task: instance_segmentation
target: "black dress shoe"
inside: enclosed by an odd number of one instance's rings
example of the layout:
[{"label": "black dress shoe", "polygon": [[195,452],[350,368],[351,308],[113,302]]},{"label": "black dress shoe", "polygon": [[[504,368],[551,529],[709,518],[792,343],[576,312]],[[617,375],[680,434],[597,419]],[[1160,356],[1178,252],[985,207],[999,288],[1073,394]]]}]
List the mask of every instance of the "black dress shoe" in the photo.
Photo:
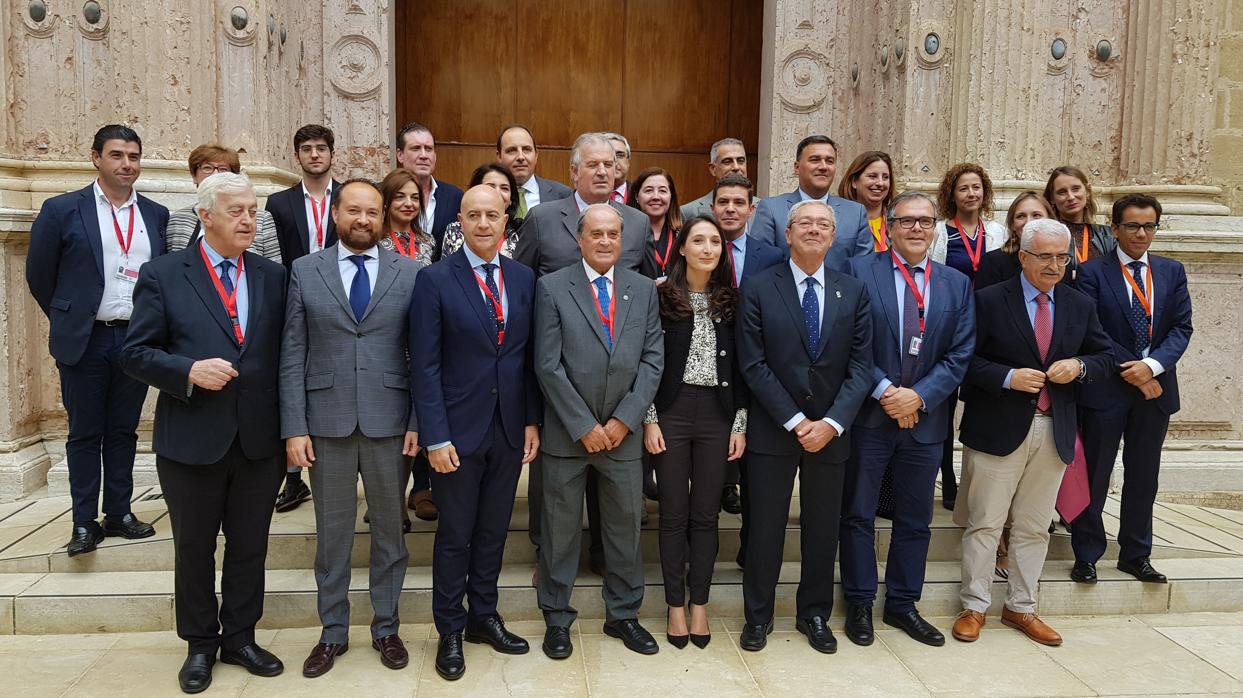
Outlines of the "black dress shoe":
[{"label": "black dress shoe", "polygon": [[131,513],[125,515],[119,519],[105,518],[102,527],[106,536],[117,536],[129,539],[142,539],[156,535],[154,529],[150,524],[142,522]]},{"label": "black dress shoe", "polygon": [[637,653],[648,655],[655,654],[659,651],[659,647],[652,635],[635,619],[606,621],[603,626],[604,635],[620,639],[627,648]]},{"label": "black dress shoe", "polygon": [[653,501],[659,501],[659,489],[654,477],[654,473],[648,475],[645,479],[643,486],[643,493],[646,499]]},{"label": "black dress shoe", "polygon": [[459,679],[464,675],[465,666],[462,643],[463,637],[461,631],[442,635],[439,641],[435,662],[435,669],[442,678],[451,681]]},{"label": "black dress shoe", "polygon": [[1119,560],[1117,567],[1119,570],[1132,575],[1142,582],[1164,584],[1168,582],[1167,577],[1154,569],[1150,562],[1149,558],[1139,558],[1141,559],[1127,561]]},{"label": "black dress shoe", "polygon": [[241,666],[254,675],[264,677],[272,677],[281,674],[284,668],[282,661],[270,652],[253,643],[235,650],[221,649],[220,659],[222,663]]},{"label": "black dress shoe", "polygon": [[215,654],[190,654],[185,661],[179,672],[178,679],[182,692],[189,694],[196,694],[206,690],[212,683],[212,668],[216,660]]},{"label": "black dress shoe", "polygon": [[837,641],[827,624],[827,618],[820,616],[814,616],[807,619],[798,619],[796,623],[796,629],[808,637],[809,644],[813,649],[826,654],[834,654],[837,650]]},{"label": "black dress shoe", "polygon": [[286,485],[279,494],[276,500],[275,509],[276,512],[286,512],[294,510],[302,503],[311,499],[312,495],[311,491],[306,483],[299,477],[296,482],[286,481]]},{"label": "black dress shoe", "polygon": [[854,644],[862,646],[870,646],[874,640],[874,631],[872,609],[870,605],[861,605],[848,606],[845,627],[845,632],[847,636]]},{"label": "black dress shoe", "polygon": [[1071,580],[1082,584],[1096,584],[1098,580],[1096,567],[1094,563],[1082,561],[1076,561],[1070,574]]},{"label": "black dress shoe", "polygon": [[739,644],[742,649],[749,651],[760,651],[766,646],[767,640],[767,636],[773,632],[773,625],[771,621],[761,624],[745,624],[740,635]]},{"label": "black dress shoe", "polygon": [[904,612],[906,613],[885,612],[883,616],[883,622],[887,625],[903,630],[908,636],[917,641],[930,646],[942,646],[946,643],[943,634],[919,615],[917,611]]},{"label": "black dress shoe", "polygon": [[722,510],[730,514],[738,515],[741,514],[742,508],[738,486],[734,484],[728,484],[724,487],[721,499],[721,506]]},{"label": "black dress shoe", "polygon": [[570,637],[570,628],[565,626],[549,626],[546,631],[542,645],[543,652],[551,659],[564,659],[570,657],[573,651],[573,647]]},{"label": "black dress shoe", "polygon": [[473,622],[468,622],[463,638],[468,642],[490,645],[495,651],[505,654],[514,655],[525,654],[529,652],[529,645],[527,641],[507,630],[502,619],[497,615],[489,615],[477,619]]},{"label": "black dress shoe", "polygon": [[71,538],[66,547],[69,558],[78,555],[95,551],[99,543],[104,540],[105,534],[102,528],[97,522],[93,521],[84,524],[74,526]]}]

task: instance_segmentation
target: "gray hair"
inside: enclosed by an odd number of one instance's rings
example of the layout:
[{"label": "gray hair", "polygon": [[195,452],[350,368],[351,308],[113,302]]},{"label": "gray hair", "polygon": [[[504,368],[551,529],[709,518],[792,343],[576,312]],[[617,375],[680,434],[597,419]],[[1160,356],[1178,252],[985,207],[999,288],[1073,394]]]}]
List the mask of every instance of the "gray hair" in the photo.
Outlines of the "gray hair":
[{"label": "gray hair", "polygon": [[1069,248],[1072,238],[1068,227],[1059,221],[1049,218],[1029,220],[1024,226],[1021,232],[1020,250],[1029,251],[1036,238],[1040,236],[1051,237],[1055,236],[1063,239],[1067,248]]},{"label": "gray hair", "polygon": [[615,215],[618,220],[619,227],[624,226],[624,221],[620,212],[612,206],[606,203],[597,203],[589,205],[581,211],[578,217],[576,229],[576,236],[581,237],[583,230],[585,220],[589,213],[595,210],[607,210]]},{"label": "gray hair", "polygon": [[623,145],[625,149],[627,158],[631,156],[631,147],[627,139],[623,136],[617,133],[611,132],[607,132],[602,135],[609,141],[620,141]]},{"label": "gray hair", "polygon": [[936,217],[937,206],[932,197],[920,191],[909,190],[901,193],[892,200],[890,205],[885,214],[886,225],[891,228],[895,218],[895,213],[899,205],[912,201],[921,200],[927,203],[931,206],[933,212],[932,217]]},{"label": "gray hair", "polygon": [[587,145],[593,143],[602,143],[609,147],[610,151],[610,155],[612,155],[612,148],[609,137],[611,134],[596,132],[588,132],[580,135],[574,143],[571,150],[570,161],[571,166],[578,167],[582,161],[582,156],[581,151]]},{"label": "gray hair", "polygon": [[816,199],[808,199],[796,203],[791,207],[787,216],[786,229],[790,228],[798,212],[804,208],[811,205],[820,205],[828,209],[829,217],[833,222],[835,228],[836,218],[833,208],[826,203]]},{"label": "gray hair", "polygon": [[195,207],[196,212],[203,210],[214,210],[218,194],[236,194],[254,191],[252,183],[246,175],[232,172],[215,173],[204,179],[198,186],[196,193],[197,197]]},{"label": "gray hair", "polygon": [[726,137],[715,142],[711,145],[710,152],[710,164],[716,164],[719,153],[719,149],[724,146],[736,146],[741,147],[745,150],[745,144],[739,139],[731,137]]}]

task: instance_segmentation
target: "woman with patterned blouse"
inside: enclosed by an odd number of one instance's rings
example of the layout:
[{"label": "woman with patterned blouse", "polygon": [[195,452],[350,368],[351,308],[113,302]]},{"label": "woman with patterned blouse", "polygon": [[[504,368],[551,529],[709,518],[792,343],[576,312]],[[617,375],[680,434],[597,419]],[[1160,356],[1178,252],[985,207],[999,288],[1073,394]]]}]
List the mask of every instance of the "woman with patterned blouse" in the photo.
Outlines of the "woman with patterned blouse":
[{"label": "woman with patterned blouse", "polygon": [[[512,172],[506,167],[498,163],[487,163],[478,167],[472,175],[468,189],[483,184],[497,189],[503,200],[508,218],[499,251],[502,255],[512,258],[518,238],[516,232],[522,221],[517,215],[519,203],[514,194],[518,187]],[[464,243],[464,238],[461,223],[455,220],[446,227],[439,259],[443,259],[458,251]]]},{"label": "woman with patterned blouse", "polygon": [[401,167],[390,172],[380,183],[384,209],[384,233],[378,244],[385,249],[407,257],[423,265],[431,264],[435,249],[435,240],[431,235],[419,229],[417,221],[422,209],[421,194],[413,174]]},{"label": "woman with patterned blouse", "polygon": [[[659,549],[669,615],[667,639],[675,648],[684,648],[689,640],[702,649],[710,640],[707,605],[718,544],[718,515],[727,462],[744,455],[748,395],[735,356],[734,321],[738,298],[729,264],[721,264],[724,237],[714,220],[707,216],[694,216],[678,234],[666,280],[658,290],[664,335],[665,367],[656,397],[644,422],[644,445],[651,454],[659,485],[660,528]],[[691,605],[689,629],[685,613],[686,588],[689,584]]]}]

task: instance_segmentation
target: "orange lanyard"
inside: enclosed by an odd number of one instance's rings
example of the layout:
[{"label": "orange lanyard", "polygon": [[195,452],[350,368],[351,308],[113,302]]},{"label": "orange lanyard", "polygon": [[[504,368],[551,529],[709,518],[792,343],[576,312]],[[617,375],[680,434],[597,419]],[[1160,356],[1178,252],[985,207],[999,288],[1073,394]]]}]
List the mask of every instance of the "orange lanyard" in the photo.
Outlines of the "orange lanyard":
[{"label": "orange lanyard", "polygon": [[929,287],[932,270],[932,266],[930,263],[926,264],[925,279],[922,291],[915,282],[911,274],[907,271],[906,266],[896,256],[892,256],[892,261],[897,267],[901,273],[904,280],[913,293],[917,305],[919,326],[921,337],[925,329],[925,295]]},{"label": "orange lanyard", "polygon": [[1124,278],[1133,292],[1135,297],[1140,303],[1149,319],[1149,336],[1151,339],[1153,313],[1151,300],[1153,292],[1153,284],[1151,268],[1151,264],[1145,264],[1147,292],[1135,282],[1133,276],[1122,262],[1119,259],[1119,264]]},{"label": "orange lanyard", "polygon": [[882,215],[878,227],[873,227],[872,231],[875,243],[875,252],[884,252],[888,250],[885,219]]},{"label": "orange lanyard", "polygon": [[237,265],[238,275],[231,294],[225,292],[222,282],[202,245],[200,243],[200,253],[209,275],[230,319],[238,344],[244,344],[244,333],[240,323],[236,301],[238,289],[242,279],[244,258],[239,255]]},{"label": "orange lanyard", "polygon": [[1076,250],[1076,256],[1078,263],[1082,264],[1088,260],[1089,254],[1089,234],[1090,230],[1088,225],[1086,223],[1082,225],[1082,242]]},{"label": "orange lanyard", "polygon": [[978,271],[984,243],[985,232],[982,219],[977,221],[977,228],[975,242],[975,249],[973,250],[971,244],[971,240],[966,234],[958,219],[954,218],[954,223],[959,232],[961,240],[971,262],[973,271]]}]

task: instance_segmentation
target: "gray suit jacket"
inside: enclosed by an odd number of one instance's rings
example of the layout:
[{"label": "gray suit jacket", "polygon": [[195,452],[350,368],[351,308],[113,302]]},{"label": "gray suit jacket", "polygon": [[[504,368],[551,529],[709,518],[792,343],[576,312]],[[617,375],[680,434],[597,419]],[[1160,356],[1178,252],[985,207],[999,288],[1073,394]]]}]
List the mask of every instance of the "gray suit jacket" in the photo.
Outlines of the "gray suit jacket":
[{"label": "gray suit jacket", "polygon": [[581,261],[537,280],[535,318],[535,371],[545,397],[545,413],[541,449],[552,456],[575,458],[589,455],[579,440],[597,424],[604,425],[614,416],[632,430],[619,447],[606,453],[616,461],[635,460],[642,456],[641,422],[658,389],[664,365],[662,332],[655,282],[632,271],[614,267],[614,285],[616,300],[613,350],[609,350],[594,296]]},{"label": "gray suit jacket", "polygon": [[[681,206],[680,211],[684,222],[697,215],[713,215],[711,210],[713,191],[709,190],[706,194],[688,203]],[[753,204],[758,204],[760,200],[759,197],[752,197]],[[748,221],[748,229],[750,225],[750,221]]]},{"label": "gray suit jacket", "polygon": [[[519,230],[514,259],[535,270],[537,278],[581,261],[581,255],[576,231],[579,213],[573,194],[567,198],[545,202],[531,209]],[[638,272],[643,259],[646,239],[650,234],[650,226],[647,216],[636,209],[614,203],[610,203],[623,217],[622,252],[618,266]]]},{"label": "gray suit jacket", "polygon": [[562,199],[567,198],[572,198],[573,190],[569,187],[558,181],[545,178],[539,176],[535,176],[540,198],[540,204]]},{"label": "gray suit jacket", "polygon": [[281,350],[279,383],[282,438],[304,435],[341,438],[352,434],[356,428],[369,438],[391,437],[418,430],[410,388],[408,345],[409,310],[416,276],[421,266],[407,258],[379,247],[379,270],[371,300],[361,322],[355,320],[338,268],[338,245],[333,245],[321,251],[295,260],[292,267]]}]

